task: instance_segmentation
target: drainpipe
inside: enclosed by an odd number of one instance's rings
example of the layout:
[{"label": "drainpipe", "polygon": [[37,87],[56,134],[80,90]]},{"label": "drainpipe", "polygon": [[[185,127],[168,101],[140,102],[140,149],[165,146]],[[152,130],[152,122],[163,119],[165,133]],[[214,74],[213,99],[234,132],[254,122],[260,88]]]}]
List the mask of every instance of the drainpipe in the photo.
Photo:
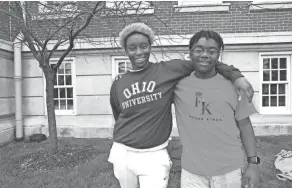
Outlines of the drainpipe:
[{"label": "drainpipe", "polygon": [[23,132],[23,124],[22,105],[22,72],[21,53],[21,49],[22,45],[21,42],[22,34],[20,33],[16,38],[14,41],[14,72],[15,92],[15,111],[16,131],[16,136],[15,141],[21,141],[24,139]]}]

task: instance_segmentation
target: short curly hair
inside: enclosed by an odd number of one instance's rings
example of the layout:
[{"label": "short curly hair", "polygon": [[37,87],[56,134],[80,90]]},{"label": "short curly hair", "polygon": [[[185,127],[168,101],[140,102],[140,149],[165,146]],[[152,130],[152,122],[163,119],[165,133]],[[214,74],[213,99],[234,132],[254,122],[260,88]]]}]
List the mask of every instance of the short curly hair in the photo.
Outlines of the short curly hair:
[{"label": "short curly hair", "polygon": [[133,23],[131,24],[126,26],[119,34],[119,43],[122,48],[126,49],[126,42],[129,36],[130,36],[133,34],[138,33],[144,35],[148,38],[150,46],[151,45],[154,43],[154,33],[152,29],[150,27],[143,23]]}]

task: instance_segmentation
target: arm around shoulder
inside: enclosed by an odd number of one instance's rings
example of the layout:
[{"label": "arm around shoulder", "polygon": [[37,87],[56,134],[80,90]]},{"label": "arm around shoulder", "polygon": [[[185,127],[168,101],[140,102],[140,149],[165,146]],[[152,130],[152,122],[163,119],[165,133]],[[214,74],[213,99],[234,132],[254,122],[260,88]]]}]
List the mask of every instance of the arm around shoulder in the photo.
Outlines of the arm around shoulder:
[{"label": "arm around shoulder", "polygon": [[232,65],[228,65],[218,61],[216,65],[216,68],[217,72],[218,72],[227,79],[231,80],[234,84],[235,85],[238,92],[241,93],[245,94],[248,98],[249,102],[251,102],[254,94],[254,90],[252,86],[248,80],[243,76],[239,70]]},{"label": "arm around shoulder", "polygon": [[228,65],[219,61],[216,64],[216,71],[227,79],[232,81],[234,83],[238,78],[243,77],[243,76],[240,71],[240,70],[235,67],[232,65]]}]

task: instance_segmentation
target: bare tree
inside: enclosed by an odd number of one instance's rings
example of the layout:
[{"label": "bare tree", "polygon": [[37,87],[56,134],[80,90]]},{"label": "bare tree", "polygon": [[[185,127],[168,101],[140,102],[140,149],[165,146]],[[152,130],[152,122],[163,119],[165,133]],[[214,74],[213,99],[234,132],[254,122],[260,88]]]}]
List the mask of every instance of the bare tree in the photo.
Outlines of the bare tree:
[{"label": "bare tree", "polygon": [[[88,36],[84,30],[94,21],[93,26],[97,27],[98,22],[106,18],[107,16],[118,15],[117,19],[122,20],[123,26],[128,22],[132,22],[125,16],[130,14],[135,16],[135,21],[140,21],[140,16],[154,4],[138,1],[115,1],[111,2],[99,1],[88,1],[84,2],[78,1],[34,1],[30,2],[20,1],[13,2],[0,2],[0,12],[6,14],[15,28],[14,37],[20,37],[19,40],[29,48],[34,57],[38,62],[44,74],[46,82],[46,100],[49,131],[49,135],[51,146],[50,153],[56,153],[58,148],[57,131],[54,104],[54,84],[56,80],[56,76],[58,69],[65,58],[72,52],[77,39],[91,40],[95,36]],[[50,64],[50,59],[55,55],[58,51],[58,59],[56,64]],[[116,44],[115,36],[113,35],[112,45]],[[116,24],[116,18],[113,22],[109,21],[109,24]]]}]

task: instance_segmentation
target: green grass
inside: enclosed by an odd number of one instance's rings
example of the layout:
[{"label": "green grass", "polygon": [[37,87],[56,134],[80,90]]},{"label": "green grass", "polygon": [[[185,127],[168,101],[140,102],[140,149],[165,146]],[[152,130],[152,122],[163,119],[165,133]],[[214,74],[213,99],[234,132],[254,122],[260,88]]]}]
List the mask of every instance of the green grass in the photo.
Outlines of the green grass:
[{"label": "green grass", "polygon": [[[27,142],[17,143],[11,143],[0,148],[0,188],[22,188],[20,187],[32,188],[119,188],[117,180],[114,177],[111,164],[107,161],[112,140],[108,139],[80,139],[69,138],[65,139],[60,139],[59,143],[60,149],[57,155],[48,155],[49,142],[45,141],[40,143],[31,143]],[[261,171],[261,175],[259,188],[287,188],[292,187],[292,181],[283,182],[276,179],[275,175],[277,172],[274,166],[275,155],[283,149],[292,150],[292,136],[279,136],[275,137],[257,137],[257,146],[262,162],[260,166]],[[172,158],[173,162],[169,184],[168,188],[175,188],[179,187],[180,175],[180,163],[181,147],[178,139],[173,139],[169,145],[168,150]]]}]

